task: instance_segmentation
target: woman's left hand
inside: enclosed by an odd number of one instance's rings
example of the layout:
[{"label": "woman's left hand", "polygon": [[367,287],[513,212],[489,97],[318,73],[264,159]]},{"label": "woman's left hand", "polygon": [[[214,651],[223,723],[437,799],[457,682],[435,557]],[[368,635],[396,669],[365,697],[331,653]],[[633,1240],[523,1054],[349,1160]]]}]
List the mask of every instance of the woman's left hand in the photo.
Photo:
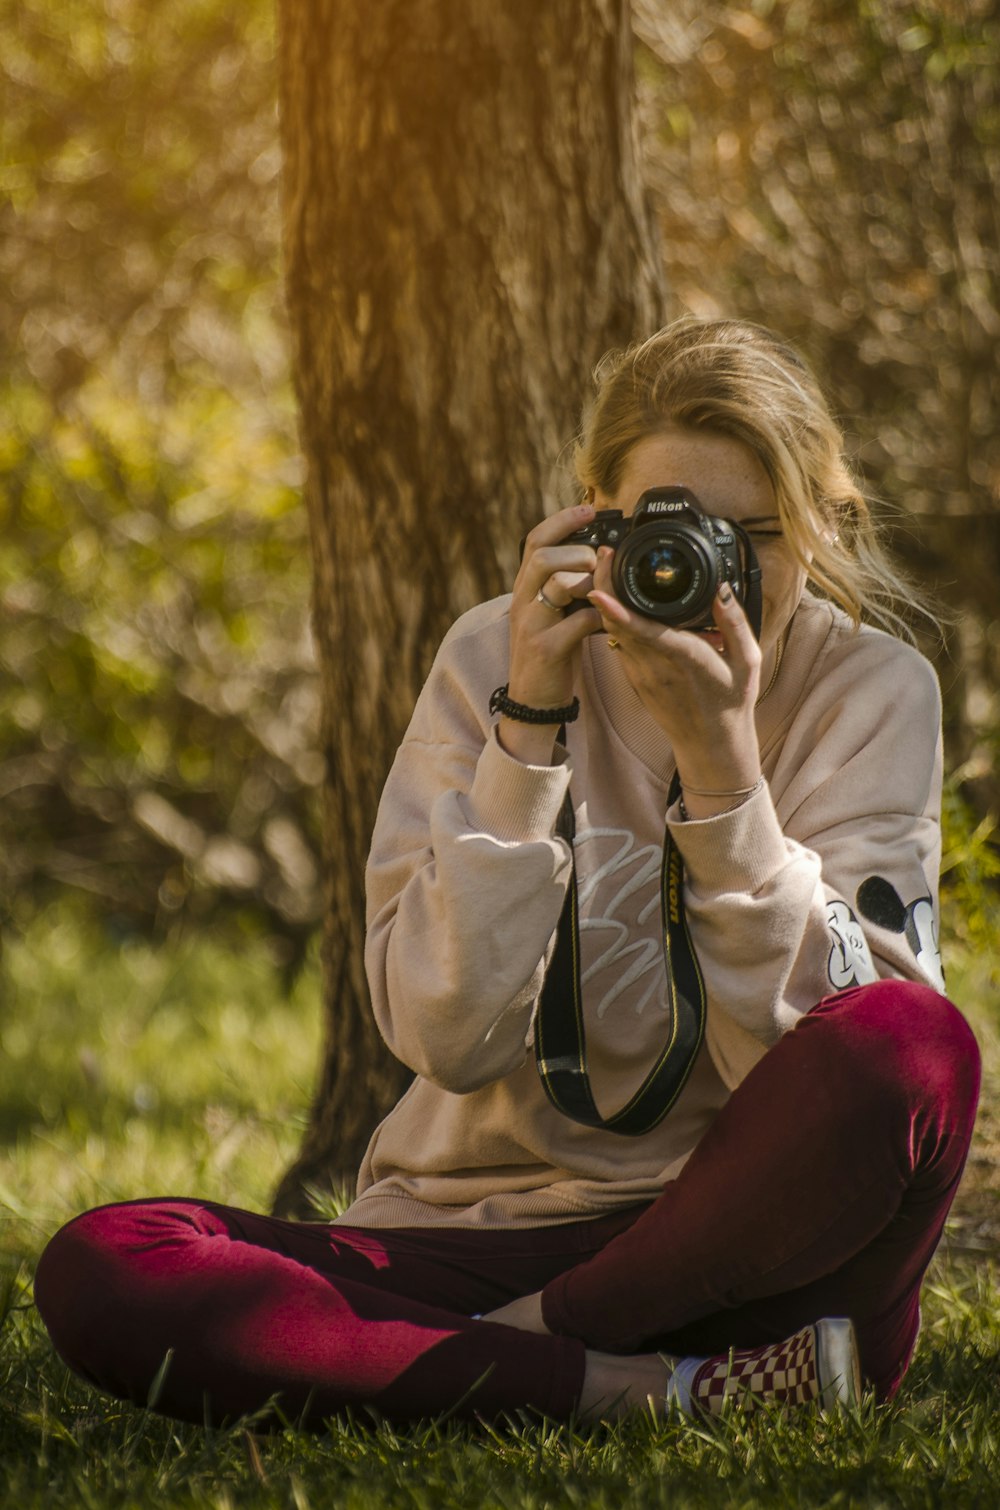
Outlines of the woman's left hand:
[{"label": "woman's left hand", "polygon": [[520,1298],[481,1316],[482,1320],[494,1322],[541,1335],[551,1335],[542,1318],[541,1307],[541,1293],[537,1292]]},{"label": "woman's left hand", "polygon": [[733,792],[753,786],[761,772],[754,712],[760,681],[761,651],[740,603],[727,585],[714,600],[712,609],[717,635],[675,630],[626,608],[614,594],[611,585],[612,550],[601,547],[589,600],[601,615],[605,630],[617,643],[624,671],[639,697],[670,739],[682,782],[721,792]]}]

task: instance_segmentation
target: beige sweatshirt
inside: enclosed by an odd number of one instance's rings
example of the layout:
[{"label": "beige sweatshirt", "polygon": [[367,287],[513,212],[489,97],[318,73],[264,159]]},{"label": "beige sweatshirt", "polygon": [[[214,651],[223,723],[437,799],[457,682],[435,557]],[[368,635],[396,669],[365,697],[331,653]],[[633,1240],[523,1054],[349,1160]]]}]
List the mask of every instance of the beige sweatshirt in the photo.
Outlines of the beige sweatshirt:
[{"label": "beige sweatshirt", "polygon": [[[662,731],[642,705],[602,635],[584,643],[580,718],[569,726],[561,762],[546,768],[522,765],[502,751],[487,710],[491,691],[508,678],[508,598],[493,600],[462,617],[445,638],[385,787],[369,856],[366,961],[376,1019],[389,1047],[417,1075],[407,1093],[375,1132],[360,1171],[357,1199],[341,1221],[362,1226],[533,1226],[580,1219],[653,1198],[679,1170],[727,1097],[771,1045],[823,996],[888,974],[942,984],[936,939],[941,761],[939,695],[933,669],[915,650],[875,629],[853,630],[837,609],[808,595],[794,615],[778,680],[756,711],[765,786],[733,813],[687,823],[665,805],[674,762]],[[638,1139],[576,1124],[550,1105],[533,1062],[533,1014],[570,874],[570,852],[554,826],[568,784],[574,801],[588,1068],[601,1114],[617,1111],[644,1078],[665,1040],[667,1007],[658,885],[665,818],[683,856],[689,925],[707,988],[707,1036],[690,1078],[670,1114]]]}]

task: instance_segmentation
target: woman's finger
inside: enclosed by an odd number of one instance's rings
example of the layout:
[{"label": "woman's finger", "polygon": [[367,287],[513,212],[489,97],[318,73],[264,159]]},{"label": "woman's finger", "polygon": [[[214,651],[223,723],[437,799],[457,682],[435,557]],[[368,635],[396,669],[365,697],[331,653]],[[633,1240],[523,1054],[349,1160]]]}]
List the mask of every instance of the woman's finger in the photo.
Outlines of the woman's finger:
[{"label": "woman's finger", "polygon": [[514,585],[514,594],[520,599],[535,597],[543,587],[549,597],[565,606],[570,598],[585,595],[580,589],[584,586],[589,589],[595,562],[594,553],[590,546],[580,545],[545,547],[524,558]]},{"label": "woman's finger", "polygon": [[601,624],[598,614],[589,605],[563,617],[559,630],[558,642],[565,652],[581,643],[584,639],[600,630]]},{"label": "woman's finger", "polygon": [[544,518],[529,531],[525,538],[523,556],[527,559],[540,549],[565,541],[566,537],[590,522],[595,512],[592,505],[584,504],[565,509]]},{"label": "woman's finger", "polygon": [[636,649],[664,653],[684,661],[693,660],[696,665],[710,664],[706,651],[698,636],[663,625],[660,621],[641,615],[627,608],[612,594],[596,589],[586,595],[600,614],[608,632],[619,638],[623,644],[627,642]]},{"label": "woman's finger", "polygon": [[728,583],[723,583],[712,603],[713,619],[722,636],[725,653],[734,670],[738,667],[750,672],[759,668],[761,657],[760,648],[743,608]]},{"label": "woman's finger", "polygon": [[[541,585],[532,595],[543,602],[547,601],[562,612],[575,601],[586,599],[592,585],[592,574],[585,565],[581,570],[561,569],[542,578]],[[530,590],[529,583],[533,585],[533,578],[525,578],[525,594]]]},{"label": "woman's finger", "polygon": [[627,629],[630,624],[631,615],[621,602],[608,592],[595,588],[587,594],[588,600],[599,613],[603,621],[618,628]]},{"label": "woman's finger", "polygon": [[569,614],[555,614],[542,605],[539,609],[539,622],[532,621],[530,629],[526,627],[517,638],[518,655],[555,664],[568,658],[587,637],[601,630],[601,622],[596,612],[589,606]]},{"label": "woman's finger", "polygon": [[683,675],[685,669],[718,680],[724,665],[728,669],[721,679],[731,685],[731,678],[741,683],[759,666],[760,656],[759,648],[743,609],[728,584],[724,584],[712,605],[713,620],[722,638],[722,655],[700,634],[664,626],[661,622],[632,612],[614,595],[611,585],[611,564],[614,552],[602,547],[598,552],[594,576],[594,589],[586,596],[599,612],[605,630],[633,653],[652,652],[664,657]]},{"label": "woman's finger", "polygon": [[683,655],[690,648],[685,642],[688,638],[659,621],[640,614],[628,608],[614,593],[611,577],[611,566],[614,556],[613,550],[603,546],[597,552],[597,562],[594,572],[594,590],[586,595],[601,614],[607,629],[616,635],[622,630],[638,644],[667,649],[679,649]]}]

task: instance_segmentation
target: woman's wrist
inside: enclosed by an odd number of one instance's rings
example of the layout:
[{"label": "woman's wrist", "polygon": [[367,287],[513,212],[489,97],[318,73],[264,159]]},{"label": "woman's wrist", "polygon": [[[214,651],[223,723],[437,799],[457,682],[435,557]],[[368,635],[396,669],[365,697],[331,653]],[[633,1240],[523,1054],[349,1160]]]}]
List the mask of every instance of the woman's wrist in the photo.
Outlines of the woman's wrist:
[{"label": "woman's wrist", "polygon": [[579,699],[566,686],[524,687],[512,677],[509,683],[496,689],[490,698],[489,711],[498,715],[497,735],[501,748],[509,755],[525,764],[540,766],[551,765],[560,728],[578,718],[580,709]]},{"label": "woman's wrist", "polygon": [[558,726],[575,721],[580,713],[580,699],[574,695],[570,701],[559,704],[540,704],[523,702],[511,697],[508,684],[504,684],[495,689],[489,701],[489,710],[513,721],[537,725],[551,725]]},{"label": "woman's wrist", "polygon": [[756,780],[744,787],[728,789],[704,789],[685,784],[682,778],[679,803],[682,819],[705,819],[723,815],[740,807],[760,790],[765,779],[760,774]]},{"label": "woman's wrist", "polygon": [[497,739],[505,753],[525,764],[537,766],[551,766],[559,730],[557,725],[547,724],[532,724],[501,717],[497,725]]},{"label": "woman's wrist", "polygon": [[684,748],[674,749],[686,816],[693,819],[712,818],[733,809],[755,792],[762,776],[755,729],[747,737],[738,741],[727,739],[712,750],[690,751]]}]

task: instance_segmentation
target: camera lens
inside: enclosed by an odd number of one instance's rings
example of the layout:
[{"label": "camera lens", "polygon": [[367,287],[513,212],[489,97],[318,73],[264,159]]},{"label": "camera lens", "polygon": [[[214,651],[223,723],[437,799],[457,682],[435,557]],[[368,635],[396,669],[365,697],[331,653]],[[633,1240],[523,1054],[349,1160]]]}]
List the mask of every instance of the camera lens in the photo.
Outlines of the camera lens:
[{"label": "camera lens", "polygon": [[700,623],[708,615],[717,580],[716,556],[711,542],[700,530],[680,521],[658,521],[637,526],[616,553],[612,566],[612,583],[620,598],[639,612],[679,629]]},{"label": "camera lens", "polygon": [[654,604],[669,606],[680,602],[690,591],[694,576],[689,555],[674,542],[663,542],[654,546],[637,559],[633,564],[635,586],[644,597]]}]

